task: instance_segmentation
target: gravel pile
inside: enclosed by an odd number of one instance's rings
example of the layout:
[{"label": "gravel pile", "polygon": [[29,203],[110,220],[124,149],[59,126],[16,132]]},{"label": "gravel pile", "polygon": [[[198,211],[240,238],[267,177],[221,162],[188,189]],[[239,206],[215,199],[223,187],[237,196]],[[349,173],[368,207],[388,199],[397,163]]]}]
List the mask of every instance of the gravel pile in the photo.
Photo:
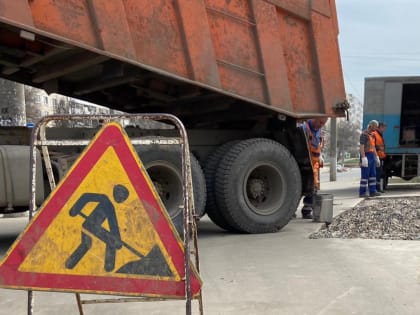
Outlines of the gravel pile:
[{"label": "gravel pile", "polygon": [[323,226],[320,230],[310,235],[310,239],[329,238],[351,238],[374,239],[401,240],[420,240],[420,197],[408,197],[406,198],[386,198],[366,199],[353,208],[343,212],[334,218],[331,224]]}]

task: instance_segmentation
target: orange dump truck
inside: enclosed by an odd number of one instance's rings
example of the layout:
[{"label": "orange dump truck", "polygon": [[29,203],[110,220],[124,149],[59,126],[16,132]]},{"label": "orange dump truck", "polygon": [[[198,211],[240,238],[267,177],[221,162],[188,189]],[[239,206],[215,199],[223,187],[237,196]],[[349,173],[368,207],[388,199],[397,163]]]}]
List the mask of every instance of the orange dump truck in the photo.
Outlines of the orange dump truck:
[{"label": "orange dump truck", "polygon": [[[126,0],[0,0],[0,74],[2,78],[43,89],[48,93],[57,93],[129,113],[170,113],[179,117],[187,129],[192,153],[192,169],[196,212],[200,216],[206,212],[215,223],[224,229],[249,233],[275,232],[286,225],[296,210],[301,196],[312,189],[312,169],[304,134],[297,126],[299,120],[317,116],[344,117],[347,109],[338,44],[338,26],[334,0]],[[169,148],[161,146],[139,150],[139,154],[175,223],[179,217],[180,165]],[[0,204],[8,204],[8,212],[19,207],[3,200]]]}]

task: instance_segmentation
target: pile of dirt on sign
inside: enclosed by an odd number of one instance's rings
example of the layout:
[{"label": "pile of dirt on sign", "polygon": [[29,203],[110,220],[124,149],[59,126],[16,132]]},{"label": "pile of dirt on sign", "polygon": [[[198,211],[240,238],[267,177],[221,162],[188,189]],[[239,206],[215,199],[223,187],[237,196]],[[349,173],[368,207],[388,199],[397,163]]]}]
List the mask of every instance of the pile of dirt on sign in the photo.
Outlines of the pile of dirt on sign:
[{"label": "pile of dirt on sign", "polygon": [[409,197],[407,198],[386,198],[366,199],[353,208],[343,212],[334,218],[331,224],[323,226],[320,230],[310,235],[310,239],[327,238],[351,238],[374,239],[401,240],[420,240],[420,197]]}]

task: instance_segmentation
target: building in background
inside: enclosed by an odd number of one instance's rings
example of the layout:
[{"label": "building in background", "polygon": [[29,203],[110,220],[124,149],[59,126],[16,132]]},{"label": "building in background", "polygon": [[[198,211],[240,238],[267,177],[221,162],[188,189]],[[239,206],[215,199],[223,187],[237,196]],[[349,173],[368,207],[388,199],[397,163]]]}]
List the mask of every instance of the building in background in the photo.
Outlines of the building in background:
[{"label": "building in background", "polygon": [[24,86],[20,84],[11,81],[5,80],[0,80],[0,126],[26,126],[26,114],[25,103]]},{"label": "building in background", "polygon": [[[43,90],[6,80],[0,79],[0,126],[22,126],[35,124],[44,116],[56,114],[90,114],[101,115],[116,114],[120,113],[106,107],[71,98],[57,94],[48,94]],[[80,122],[61,122],[60,124],[69,126],[71,124],[80,124]],[[88,121],[83,123],[84,126],[93,124]]]}]

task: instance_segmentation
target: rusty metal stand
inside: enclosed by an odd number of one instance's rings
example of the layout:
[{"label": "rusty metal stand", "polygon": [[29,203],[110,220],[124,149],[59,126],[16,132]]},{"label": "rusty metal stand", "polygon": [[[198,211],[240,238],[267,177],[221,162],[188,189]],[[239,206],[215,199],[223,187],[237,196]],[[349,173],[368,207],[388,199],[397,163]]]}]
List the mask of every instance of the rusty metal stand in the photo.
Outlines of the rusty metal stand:
[{"label": "rusty metal stand", "polygon": [[[169,122],[179,131],[179,137],[157,137],[139,138],[137,139],[129,138],[133,145],[170,144],[181,146],[182,170],[183,189],[184,247],[185,285],[186,314],[190,315],[192,311],[191,303],[194,298],[198,301],[198,308],[199,314],[204,314],[203,305],[202,292],[201,288],[198,295],[193,297],[191,293],[191,264],[192,262],[199,275],[200,271],[198,249],[197,230],[194,204],[189,145],[185,128],[180,120],[175,116],[168,114],[125,114],[121,115],[56,115],[46,116],[38,122],[32,132],[31,149],[31,195],[29,217],[30,221],[37,210],[36,199],[36,158],[37,148],[40,147],[46,168],[47,174],[51,189],[51,192],[56,186],[48,146],[85,146],[89,144],[90,140],[72,139],[73,140],[61,139],[48,140],[46,136],[47,125],[52,122],[65,122],[96,121],[100,124],[106,122],[114,122],[141,120],[160,122]],[[83,308],[83,304],[110,303],[156,301],[170,300],[170,298],[150,297],[137,297],[83,300],[78,292],[75,292],[79,315],[84,315]],[[28,291],[28,315],[33,315],[34,299],[33,291]]]}]

